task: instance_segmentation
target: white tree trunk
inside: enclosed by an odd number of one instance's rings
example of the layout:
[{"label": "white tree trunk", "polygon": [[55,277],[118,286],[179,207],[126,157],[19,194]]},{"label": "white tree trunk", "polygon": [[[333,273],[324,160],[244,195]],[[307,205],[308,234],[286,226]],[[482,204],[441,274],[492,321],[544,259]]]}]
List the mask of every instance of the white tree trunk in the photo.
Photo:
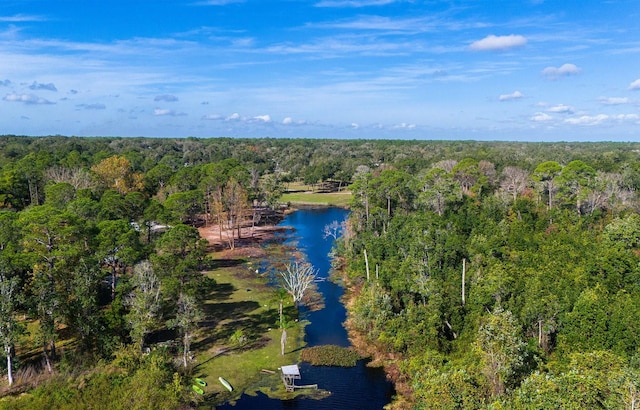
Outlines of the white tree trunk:
[{"label": "white tree trunk", "polygon": [[287,339],[287,333],[285,328],[282,328],[281,341],[281,355],[284,356],[285,354],[285,350]]},{"label": "white tree trunk", "polygon": [[7,363],[7,374],[8,378],[9,386],[12,386],[14,381],[13,379],[12,366],[12,358],[11,349],[10,347],[6,349]]},{"label": "white tree trunk", "polygon": [[461,291],[461,296],[462,306],[465,306],[465,285],[466,265],[466,258],[463,258],[462,278]]},{"label": "white tree trunk", "polygon": [[370,279],[370,273],[369,266],[369,262],[366,249],[364,249],[364,254],[366,269],[366,271],[367,283]]}]

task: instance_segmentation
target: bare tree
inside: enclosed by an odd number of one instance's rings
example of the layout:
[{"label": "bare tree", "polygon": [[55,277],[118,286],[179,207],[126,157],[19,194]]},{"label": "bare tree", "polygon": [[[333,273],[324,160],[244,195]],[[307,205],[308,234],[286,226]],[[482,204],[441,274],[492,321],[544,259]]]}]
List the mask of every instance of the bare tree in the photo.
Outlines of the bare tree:
[{"label": "bare tree", "polygon": [[458,161],[451,159],[447,159],[449,160],[442,160],[437,162],[432,165],[432,169],[434,168],[438,168],[444,170],[448,173],[451,173],[453,169],[458,163]]},{"label": "bare tree", "polygon": [[80,168],[71,169],[59,166],[55,166],[47,169],[45,176],[46,179],[57,183],[66,182],[73,186],[77,190],[79,189],[90,188],[92,184],[91,176],[87,170]]},{"label": "bare tree", "polygon": [[191,343],[198,329],[198,322],[203,318],[203,313],[199,307],[195,298],[186,294],[181,294],[178,301],[178,308],[175,318],[167,322],[168,327],[176,329],[179,331],[182,339],[183,349],[182,359],[184,368],[186,369],[189,363]]},{"label": "bare tree", "polygon": [[14,310],[17,303],[16,298],[18,292],[16,292],[18,283],[16,278],[9,279],[5,276],[4,272],[0,272],[0,343],[7,361],[7,376],[10,387],[13,383],[13,375],[12,371],[13,365],[14,345],[19,335],[23,330],[23,326],[14,318]]},{"label": "bare tree", "polygon": [[286,265],[286,271],[279,272],[283,280],[283,286],[288,293],[293,296],[293,303],[298,306],[306,291],[316,278],[317,272],[311,264],[305,262],[295,261]]},{"label": "bare tree", "polygon": [[503,169],[502,178],[500,186],[504,193],[512,194],[514,202],[516,200],[518,195],[522,193],[527,188],[529,181],[529,172],[518,167],[508,166]]},{"label": "bare tree", "polygon": [[223,201],[227,210],[228,230],[228,238],[230,249],[235,249],[235,240],[234,231],[237,230],[238,239],[241,239],[241,228],[243,223],[243,219],[246,213],[248,206],[248,192],[232,177],[225,186],[223,196]]},{"label": "bare tree", "polygon": [[323,238],[326,239],[330,237],[336,240],[340,236],[346,225],[346,222],[340,223],[335,220],[330,223],[324,226],[323,231]]},{"label": "bare tree", "polygon": [[140,349],[143,349],[145,337],[156,323],[160,315],[160,282],[158,278],[155,274],[149,261],[143,261],[136,265],[133,271],[132,282],[135,288],[127,297],[125,303],[130,307],[130,311],[127,315],[127,320],[131,328],[131,336],[133,340],[138,342]]}]

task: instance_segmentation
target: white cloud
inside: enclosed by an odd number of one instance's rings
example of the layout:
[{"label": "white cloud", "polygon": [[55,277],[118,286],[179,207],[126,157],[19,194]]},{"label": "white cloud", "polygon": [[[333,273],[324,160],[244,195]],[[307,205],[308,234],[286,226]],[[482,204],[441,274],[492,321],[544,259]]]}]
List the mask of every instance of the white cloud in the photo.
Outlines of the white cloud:
[{"label": "white cloud", "polygon": [[636,121],[640,120],[640,115],[636,114],[620,114],[612,117],[612,119],[620,121]]},{"label": "white cloud", "polygon": [[258,116],[255,116],[254,119],[260,122],[270,123],[271,122],[271,118],[270,115],[262,115]]},{"label": "white cloud", "polygon": [[518,35],[514,35],[500,36],[490,35],[482,39],[471,43],[470,48],[475,51],[503,51],[515,48],[522,47],[527,44],[527,40],[524,36]]},{"label": "white cloud", "polygon": [[330,7],[353,8],[357,8],[371,6],[380,6],[390,4],[397,2],[397,0],[323,0],[315,4],[315,7]]},{"label": "white cloud", "polygon": [[499,101],[507,101],[519,99],[523,98],[525,96],[520,91],[516,91],[510,94],[503,94],[498,97]]},{"label": "white cloud", "polygon": [[236,121],[241,119],[240,115],[238,113],[234,113],[224,119],[227,121]]},{"label": "white cloud", "polygon": [[[412,130],[416,128],[416,125],[414,124],[401,123],[393,126],[393,129],[407,129]],[[384,127],[379,127],[382,128]]]},{"label": "white cloud", "polygon": [[7,22],[11,23],[18,22],[16,23],[23,22],[32,22],[45,21],[44,17],[30,15],[18,14],[17,15],[11,16],[0,16],[0,22]]},{"label": "white cloud", "polygon": [[297,121],[290,117],[287,117],[283,119],[282,124],[285,125],[303,125],[307,124],[307,121],[301,120],[297,120]]},{"label": "white cloud", "polygon": [[578,117],[571,118],[565,119],[565,122],[569,124],[576,125],[591,126],[598,125],[610,118],[607,114],[600,114],[593,116],[585,115]]},{"label": "white cloud", "polygon": [[559,104],[554,106],[547,109],[548,112],[557,113],[573,113],[573,107],[567,105],[561,104]]},{"label": "white cloud", "polygon": [[640,79],[636,79],[636,80],[632,82],[629,86],[629,90],[640,90]]},{"label": "white cloud", "polygon": [[155,109],[153,113],[154,116],[185,116],[188,114],[181,112],[177,112],[173,110],[167,109]]},{"label": "white cloud", "polygon": [[359,127],[359,124],[355,123],[351,123],[351,128],[355,129],[359,129],[360,125]]},{"label": "white cloud", "polygon": [[32,105],[45,105],[56,104],[43,98],[41,98],[31,94],[16,94],[14,93],[6,95],[3,99],[4,101],[13,102],[21,102],[25,104]]},{"label": "white cloud", "polygon": [[554,119],[553,118],[553,117],[543,112],[539,112],[530,118],[531,121],[538,122],[548,122]]},{"label": "white cloud", "polygon": [[164,95],[159,95],[154,98],[154,101],[158,102],[159,101],[170,102],[174,102],[178,101],[178,97],[177,97],[173,95],[166,94]]},{"label": "white cloud", "polygon": [[549,79],[555,79],[567,76],[576,75],[580,73],[581,69],[574,64],[566,63],[559,67],[554,67],[550,66],[541,71],[541,75]]},{"label": "white cloud", "polygon": [[596,126],[605,123],[610,122],[608,123],[615,122],[622,123],[624,122],[629,123],[629,122],[637,124],[640,123],[640,115],[636,114],[621,114],[613,115],[599,114],[597,115],[584,115],[579,117],[569,118],[565,119],[564,122],[569,124],[583,126]]},{"label": "white cloud", "polygon": [[600,97],[599,100],[602,104],[607,105],[618,105],[627,104],[631,102],[632,101],[628,98],[624,97]]}]

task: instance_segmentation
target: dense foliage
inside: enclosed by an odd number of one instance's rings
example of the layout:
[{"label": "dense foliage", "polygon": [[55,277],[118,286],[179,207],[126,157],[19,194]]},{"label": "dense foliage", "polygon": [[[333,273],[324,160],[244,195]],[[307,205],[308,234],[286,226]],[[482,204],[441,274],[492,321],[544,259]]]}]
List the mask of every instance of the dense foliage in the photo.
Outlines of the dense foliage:
[{"label": "dense foliage", "polygon": [[[640,375],[638,348],[640,332],[640,221],[637,192],[640,187],[640,143],[553,144],[459,141],[389,141],[349,140],[85,138],[0,136],[0,342],[6,381],[2,392],[16,393],[31,389],[32,394],[6,402],[15,408],[61,407],[113,394],[114,406],[132,385],[141,408],[158,408],[155,403],[177,404],[189,400],[189,386],[177,387],[190,368],[190,349],[202,317],[202,299],[212,284],[201,272],[210,263],[196,227],[207,224],[235,233],[224,238],[229,249],[236,246],[242,227],[258,223],[264,210],[275,208],[287,182],[296,181],[336,188],[350,185],[353,194],[352,213],[338,250],[345,258],[355,297],[349,314],[349,324],[399,368],[410,393],[404,399],[416,408],[479,408],[491,406],[511,408],[638,407]],[[143,354],[161,338],[176,341],[170,353]],[[43,374],[68,374],[37,387]],[[142,392],[152,386],[165,386],[162,392]]]},{"label": "dense foliage", "polygon": [[[415,408],[480,408],[491,405],[509,408],[633,408],[640,403],[639,333],[640,329],[640,227],[636,179],[636,159],[603,167],[603,160],[588,162],[575,158],[563,163],[551,158],[529,168],[521,161],[503,162],[501,168],[484,158],[444,159],[412,174],[393,166],[382,166],[359,173],[353,185],[352,213],[341,251],[348,258],[350,279],[357,289],[349,322],[381,351],[402,359],[397,361],[414,397],[409,399]],[[493,154],[497,162],[506,160],[499,152]]]}]

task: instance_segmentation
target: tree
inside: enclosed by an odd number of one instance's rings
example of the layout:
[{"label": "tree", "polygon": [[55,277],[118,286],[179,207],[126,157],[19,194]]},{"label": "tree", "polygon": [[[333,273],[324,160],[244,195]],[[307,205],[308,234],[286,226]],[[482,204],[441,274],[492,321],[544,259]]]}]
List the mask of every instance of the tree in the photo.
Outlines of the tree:
[{"label": "tree", "polygon": [[104,221],[98,224],[97,245],[97,254],[100,259],[99,263],[110,271],[110,280],[112,301],[115,297],[118,275],[126,271],[126,268],[133,265],[140,257],[142,253],[142,247],[139,240],[139,235],[133,226],[125,220],[121,219],[117,220],[110,220]]},{"label": "tree", "polygon": [[45,203],[50,204],[55,207],[59,209],[65,209],[66,205],[74,200],[75,196],[75,188],[71,184],[64,182],[60,182],[62,183],[50,184],[45,187]]},{"label": "tree", "polygon": [[22,227],[24,248],[31,262],[32,270],[31,290],[35,301],[34,306],[36,315],[39,321],[40,336],[47,369],[52,372],[51,361],[56,355],[57,322],[62,318],[62,306],[67,303],[70,291],[71,276],[77,267],[82,256],[87,254],[92,244],[87,232],[80,220],[68,213],[57,210],[46,205],[31,208],[20,215],[19,222]]},{"label": "tree", "polygon": [[160,163],[155,166],[145,173],[144,178],[144,184],[147,192],[154,194],[158,193],[158,191],[163,189],[166,187],[174,173],[173,169],[166,164]]},{"label": "tree", "polygon": [[75,190],[91,188],[91,177],[87,169],[81,168],[70,168],[55,166],[47,169],[45,176],[47,180],[56,184],[63,183],[69,183]]},{"label": "tree", "polygon": [[129,324],[131,337],[133,341],[137,343],[140,349],[144,348],[145,337],[153,328],[157,323],[161,314],[160,282],[158,278],[155,274],[149,261],[143,261],[135,265],[131,281],[133,289],[126,298],[126,304],[129,308],[129,312],[126,316],[126,319]]},{"label": "tree", "polygon": [[508,166],[503,169],[500,187],[506,193],[512,195],[514,202],[517,198],[517,196],[522,194],[528,186],[529,180],[529,172],[518,167],[512,166]]},{"label": "tree", "polygon": [[142,175],[133,171],[132,166],[129,160],[122,156],[115,155],[101,161],[90,169],[96,177],[100,185],[104,188],[113,190],[123,195],[133,191],[140,191],[144,188]]},{"label": "tree", "polygon": [[597,350],[585,353],[574,353],[569,355],[570,362],[566,371],[545,373],[536,372],[529,376],[514,393],[512,402],[506,402],[506,408],[523,409],[583,409],[592,408],[615,409],[637,409],[640,404],[640,378],[637,370],[626,366],[621,358],[605,350]]},{"label": "tree", "polygon": [[324,226],[323,231],[323,238],[325,239],[329,238],[333,238],[333,240],[337,240],[337,238],[341,235],[344,230],[346,226],[346,221],[339,223],[336,219],[330,223]]},{"label": "tree", "polygon": [[477,160],[470,158],[465,158],[465,159],[457,163],[452,170],[453,177],[459,183],[463,193],[467,195],[471,194],[474,190],[478,195],[486,181],[486,177],[480,173]]},{"label": "tree", "polygon": [[358,230],[361,230],[369,225],[370,213],[370,198],[371,194],[370,190],[371,170],[366,166],[358,166],[353,177],[353,183],[350,187],[350,189],[353,193],[352,201],[352,219]]},{"label": "tree", "polygon": [[201,190],[190,190],[190,191],[174,193],[168,196],[164,203],[164,207],[168,212],[172,220],[181,223],[192,223],[197,219],[197,215],[202,212],[203,196]]},{"label": "tree", "polygon": [[227,211],[227,217],[228,239],[231,250],[235,248],[235,230],[237,229],[238,240],[241,238],[241,229],[246,210],[248,206],[248,195],[246,191],[235,178],[231,178],[225,185],[223,193],[223,202]]},{"label": "tree", "polygon": [[43,188],[44,180],[44,170],[50,161],[50,158],[48,152],[40,152],[36,154],[32,152],[20,160],[16,164],[19,173],[26,180],[30,196],[30,205],[38,205],[41,203],[42,195],[44,192]]},{"label": "tree", "polygon": [[575,160],[568,163],[562,170],[558,178],[561,191],[567,202],[575,201],[575,208],[579,215],[582,211],[582,203],[587,197],[588,193],[594,186],[594,178],[596,174],[595,170],[580,160]]},{"label": "tree", "polygon": [[160,237],[156,243],[156,254],[150,257],[153,265],[164,286],[163,290],[168,298],[177,299],[182,292],[191,295],[202,294],[202,287],[206,285],[207,279],[201,272],[207,259],[207,241],[201,238],[197,229],[183,224],[179,224],[172,227]]},{"label": "tree", "polygon": [[180,296],[177,303],[177,309],[175,318],[167,322],[168,327],[177,329],[180,333],[182,341],[183,349],[182,359],[184,368],[186,369],[188,365],[191,342],[198,327],[198,323],[204,315],[198,306],[195,298],[189,295],[183,293]]},{"label": "tree", "polygon": [[433,168],[422,178],[421,191],[418,195],[418,202],[442,217],[448,205],[452,202],[462,197],[462,190],[459,185],[455,184],[452,176],[443,169],[439,168]]},{"label": "tree", "polygon": [[275,210],[278,206],[280,198],[284,191],[284,187],[281,180],[277,174],[268,174],[261,179],[260,184],[260,188],[263,194],[264,198],[264,203],[270,208]]},{"label": "tree", "polygon": [[293,302],[295,306],[298,306],[308,288],[309,288],[316,278],[317,272],[311,264],[298,261],[291,262],[286,265],[286,271],[281,271],[280,273],[282,280],[283,286],[286,290],[293,298]]},{"label": "tree", "polygon": [[556,192],[558,188],[557,186],[556,179],[562,170],[562,168],[558,162],[554,161],[547,161],[538,165],[535,169],[533,174],[533,178],[538,184],[542,193],[547,195],[547,204],[549,211],[553,206]]},{"label": "tree", "polygon": [[485,319],[479,329],[477,340],[477,345],[484,358],[484,373],[490,383],[492,395],[498,397],[505,393],[505,386],[512,383],[519,369],[524,363],[524,352],[525,344],[521,339],[517,322],[510,311],[505,311],[499,305]]},{"label": "tree", "polygon": [[0,343],[7,361],[7,374],[9,385],[13,385],[13,358],[15,351],[15,344],[20,334],[24,331],[24,327],[15,319],[15,309],[17,304],[18,288],[18,279],[15,277],[11,278],[7,277],[3,271],[0,271]]},{"label": "tree", "polygon": [[77,337],[81,350],[88,353],[94,347],[98,345],[100,341],[106,341],[105,335],[102,331],[102,315],[99,297],[103,276],[94,258],[84,256],[72,269],[70,277],[66,278],[68,290],[68,295],[66,301],[61,307],[63,318],[68,327]]}]

